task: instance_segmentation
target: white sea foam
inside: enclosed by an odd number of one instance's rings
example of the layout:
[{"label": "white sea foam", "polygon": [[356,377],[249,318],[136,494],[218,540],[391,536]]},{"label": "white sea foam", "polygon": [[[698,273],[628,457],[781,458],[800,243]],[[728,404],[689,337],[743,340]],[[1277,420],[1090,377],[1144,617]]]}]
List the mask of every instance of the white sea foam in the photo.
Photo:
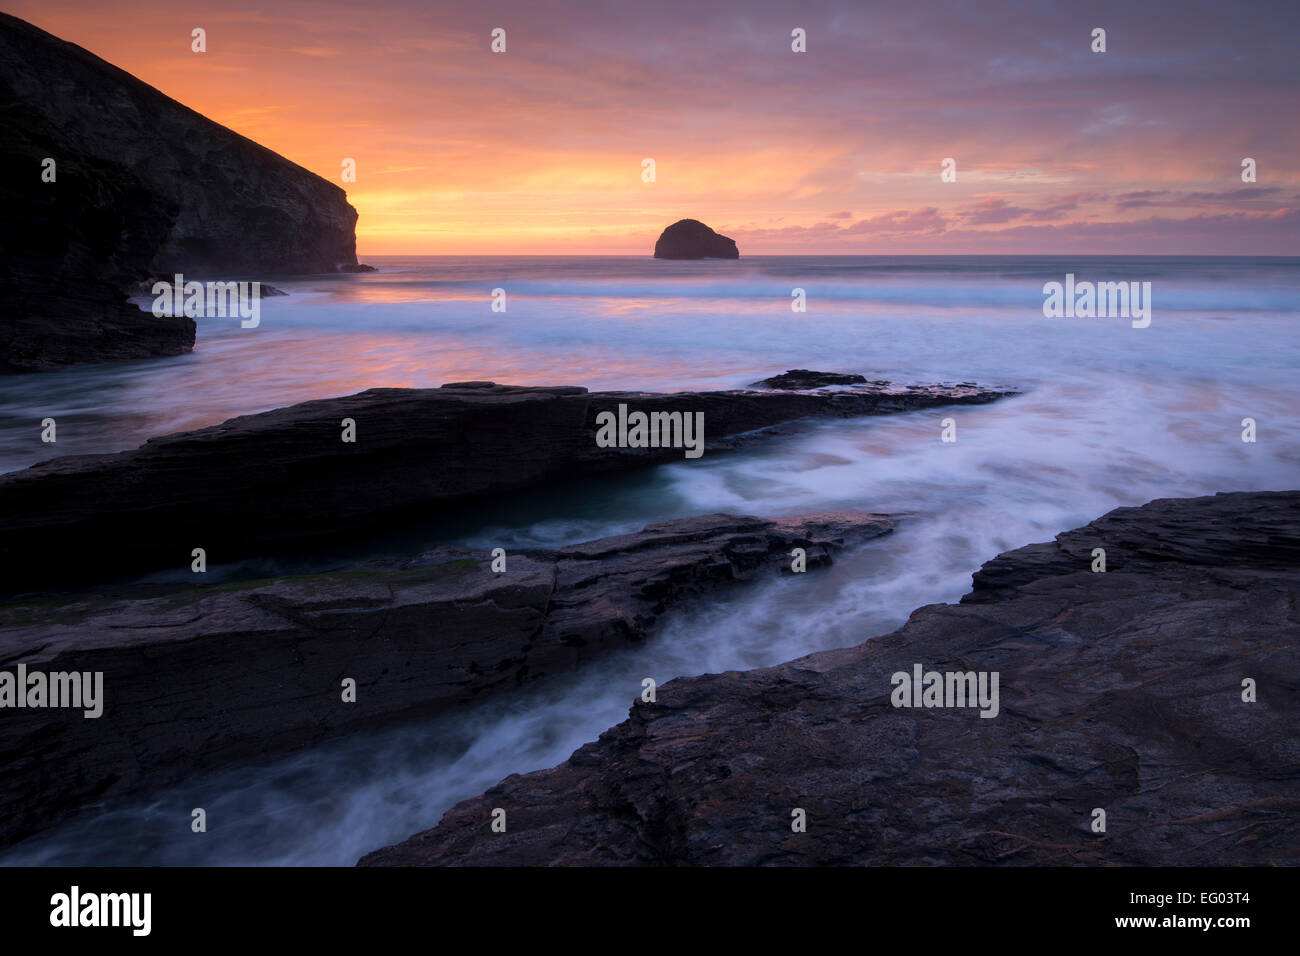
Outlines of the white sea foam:
[{"label": "white sea foam", "polygon": [[[672,464],[609,486],[603,496],[555,498],[546,508],[516,511],[460,537],[475,548],[552,546],[631,530],[650,521],[717,510],[779,515],[845,507],[912,512],[896,533],[844,556],[829,570],[749,586],[671,614],[653,641],[459,713],[208,777],[63,828],[12,851],[3,862],[352,864],[363,853],[433,825],[445,809],[510,774],[552,766],[624,716],[646,675],[661,683],[675,676],[770,665],[822,649],[852,645],[900,625],[916,606],[959,599],[976,567],[1001,551],[1050,537],[1117,507],[1160,497],[1300,487],[1300,427],[1295,424],[1295,373],[1300,364],[1296,266],[1224,262],[1142,276],[1155,282],[1155,318],[1139,331],[1123,320],[1047,320],[1041,315],[1041,277],[1064,272],[1059,258],[1043,264],[1000,260],[972,279],[969,270],[888,278],[916,282],[917,300],[904,309],[870,290],[880,274],[865,267],[847,279],[842,264],[809,263],[860,289],[859,298],[823,304],[811,280],[809,313],[790,314],[787,301],[668,294],[670,283],[716,283],[720,263],[666,271],[657,295],[514,297],[503,316],[463,296],[435,301],[371,300],[362,282],[302,282],[302,288],[335,287],[341,293],[263,302],[262,340],[242,339],[237,329],[203,330],[196,356],[111,370],[76,370],[40,378],[90,422],[107,415],[113,442],[130,445],[143,436],[240,412],[382,384],[425,385],[468,379],[646,388],[733,387],[789,367],[837,369],[904,381],[964,380],[1018,385],[1025,394],[994,404],[816,424],[741,452]],[[941,302],[961,283],[1018,283],[1026,289],[1023,307]],[[29,430],[51,411],[29,383],[3,387]],[[1179,311],[1163,303],[1196,296],[1164,285],[1204,281],[1213,272],[1215,305]],[[185,821],[195,805],[222,821],[221,840],[191,840]],[[441,274],[410,267],[384,280],[428,291]],[[567,267],[582,282],[617,280],[586,261]],[[1243,416],[1259,422],[1256,444],[1239,440]],[[10,465],[42,449],[15,448],[12,433],[5,444]],[[940,442],[940,420],[957,420],[957,442]],[[1258,312],[1229,307],[1234,299],[1274,305]],[[1121,259],[1111,273],[1141,267]]]}]

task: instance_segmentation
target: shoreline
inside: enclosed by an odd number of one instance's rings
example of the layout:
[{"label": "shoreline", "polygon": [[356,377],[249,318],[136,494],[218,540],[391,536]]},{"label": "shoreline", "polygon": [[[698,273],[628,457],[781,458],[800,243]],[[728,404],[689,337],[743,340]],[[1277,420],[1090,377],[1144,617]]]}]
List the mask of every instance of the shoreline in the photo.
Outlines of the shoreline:
[{"label": "shoreline", "polygon": [[[1300,731],[1294,613],[1300,588],[1300,491],[1223,493],[1119,508],[1050,542],[1010,549],[983,563],[959,602],[918,606],[902,627],[839,649],[816,652],[757,669],[704,673],[660,683],[655,702],[636,701],[622,723],[612,723],[551,768],[512,774],[443,812],[439,826],[365,853],[360,865],[803,865],[807,864],[1154,865],[1166,849],[1191,865],[1248,865],[1266,845],[1275,864],[1292,858],[1299,805],[1284,784],[1297,770],[1285,744]],[[1001,674],[998,713],[984,720],[976,707],[891,707],[889,674],[916,668]],[[809,773],[822,800],[801,799],[810,826],[801,845],[779,835],[790,822],[763,810],[774,792],[784,794]],[[269,595],[309,597],[327,614],[348,613],[337,597],[372,587],[353,573],[341,592],[294,579],[272,585]],[[619,829],[634,817],[652,828],[680,818],[685,844]],[[627,575],[598,561],[607,593],[629,596]],[[487,576],[489,558],[449,554],[462,574]],[[646,570],[659,565],[629,534],[618,547]],[[507,834],[490,834],[484,809],[505,806],[511,820]],[[1091,832],[1089,814],[1099,806],[1109,815],[1109,835]],[[1196,833],[1211,855],[1171,840],[1169,833]],[[1215,844],[1242,826],[1255,843]],[[147,615],[127,602],[91,613]],[[1251,677],[1255,701],[1244,702],[1237,671]],[[1107,550],[1107,571],[1093,571],[1093,547]],[[1207,832],[1181,825],[1179,812],[1206,824]],[[769,524],[765,519],[739,519],[741,529]],[[924,826],[905,824],[923,806]],[[592,555],[592,544],[562,550]],[[699,526],[701,517],[664,526]]]},{"label": "shoreline", "polygon": [[[1296,634],[1300,633],[1300,491],[1228,493],[1121,508],[1052,541],[1008,551],[985,563],[961,604],[923,606],[896,632],[760,670],[680,678],[662,686],[656,703],[634,703],[628,718],[554,768],[510,777],[448,811],[434,828],[362,857],[361,866],[460,865],[1134,865],[1294,865],[1300,857],[1300,800],[1289,783],[1300,771],[1292,743],[1300,730]],[[1000,715],[988,721],[966,708],[898,709],[889,677],[920,666],[1000,673],[1004,693]],[[1104,547],[1110,567],[1096,572],[1093,547]],[[511,821],[503,833],[490,827],[498,809]],[[804,812],[807,829],[791,831],[792,810]]]}]

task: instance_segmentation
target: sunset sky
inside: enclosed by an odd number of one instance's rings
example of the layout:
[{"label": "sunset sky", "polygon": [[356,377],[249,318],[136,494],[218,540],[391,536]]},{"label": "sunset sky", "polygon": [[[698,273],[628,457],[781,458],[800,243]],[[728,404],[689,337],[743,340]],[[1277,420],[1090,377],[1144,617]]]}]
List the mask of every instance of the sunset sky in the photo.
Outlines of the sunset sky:
[{"label": "sunset sky", "polygon": [[[1177,253],[1300,254],[1300,2],[878,2],[656,0],[652,2],[299,2],[23,1],[2,8],[103,57],[198,111],[345,187],[357,210],[359,255],[487,253],[649,253],[661,228],[680,217],[698,218],[737,240],[742,253]],[[1258,182],[1241,182],[1243,156],[1258,161]],[[791,52],[791,30],[806,29],[808,53]],[[207,53],[189,50],[194,27],[207,30]],[[357,160],[357,182],[339,181],[344,157]],[[1107,53],[1090,52],[1094,27],[1106,29]],[[956,159],[957,182],[940,182],[940,162]],[[506,30],[507,52],[490,52],[491,30]],[[657,182],[642,182],[642,159],[655,159]]]}]

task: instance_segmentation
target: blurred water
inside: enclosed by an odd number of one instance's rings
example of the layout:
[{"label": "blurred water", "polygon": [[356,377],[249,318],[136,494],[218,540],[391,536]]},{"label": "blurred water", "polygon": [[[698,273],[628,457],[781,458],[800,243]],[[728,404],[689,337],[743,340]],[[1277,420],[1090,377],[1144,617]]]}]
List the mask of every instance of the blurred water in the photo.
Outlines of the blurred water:
[{"label": "blurred water", "polygon": [[[539,258],[381,260],[375,275],[277,281],[293,295],[264,301],[261,329],[204,323],[194,356],[4,381],[4,463],[17,468],[41,457],[36,423],[48,414],[60,419],[60,453],[135,445],[144,437],[295,401],[383,385],[430,385],[470,379],[630,388],[732,387],[790,367],[847,370],[905,382],[964,381],[1017,385],[1025,394],[996,404],[816,424],[741,452],[682,462],[498,514],[491,525],[459,528],[453,538],[480,548],[556,545],[634,529],[652,520],[722,510],[779,516],[845,507],[911,512],[896,534],[846,555],[827,571],[756,584],[674,612],[650,643],[452,715],[205,777],[46,834],[8,853],[6,863],[353,863],[360,854],[433,825],[446,808],[513,773],[552,766],[625,715],[643,679],[770,665],[891,630],[919,605],[960,598],[974,569],[997,553],[1077,526],[1112,508],[1158,497],[1300,487],[1300,431],[1295,423],[1300,265],[1296,259],[768,258],[727,262]],[[1134,330],[1127,319],[1044,319],[1042,283],[1076,279],[1152,281],[1151,327]],[[208,808],[210,833],[190,834],[189,810]],[[808,313],[790,312],[790,288],[807,290]],[[494,287],[507,289],[508,312],[488,311]],[[957,420],[957,442],[940,442],[940,420]],[[1258,422],[1257,443],[1240,441],[1245,416]]]},{"label": "blurred water", "polygon": [[[640,257],[437,257],[374,259],[381,273],[272,280],[292,295],[263,300],[260,327],[242,330],[237,319],[201,319],[196,348],[190,355],[0,378],[0,471],[23,467],[53,455],[122,450],[154,436],[216,423],[234,416],[380,386],[435,387],[447,381],[480,379],[529,384],[579,384],[594,388],[676,389],[735,386],[784,367],[842,368],[904,381],[981,379],[1036,383],[1085,378],[1097,370],[1165,378],[1172,372],[1197,380],[1252,382],[1257,369],[1284,378],[1296,364],[1294,321],[1300,302],[1300,260],[1270,258],[1000,257],[764,257],[727,261],[672,262]],[[1155,315],[1150,329],[1133,330],[1125,319],[1043,319],[1042,284],[1062,280],[1067,271],[1082,280],[1151,280]],[[39,422],[49,416],[59,422],[58,444],[41,444]],[[791,290],[799,286],[808,296],[807,314],[790,311]],[[493,288],[507,290],[507,312],[489,310]]]}]

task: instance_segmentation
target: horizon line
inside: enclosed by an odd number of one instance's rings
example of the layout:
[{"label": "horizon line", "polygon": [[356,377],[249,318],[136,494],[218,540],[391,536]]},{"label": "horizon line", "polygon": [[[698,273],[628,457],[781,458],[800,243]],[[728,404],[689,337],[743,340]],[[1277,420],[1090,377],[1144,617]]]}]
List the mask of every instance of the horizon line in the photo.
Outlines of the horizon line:
[{"label": "horizon line", "polygon": [[[682,259],[658,259],[664,262],[737,262],[745,259],[766,258],[1041,258],[1158,258],[1181,259],[1212,258],[1275,259],[1300,259],[1300,254],[1184,253],[1102,253],[1092,252],[1012,253],[1001,252],[997,253],[762,253],[741,255],[737,259],[709,257]],[[408,257],[433,258],[498,257],[522,258],[529,257],[656,259],[653,255],[626,253],[412,253],[378,253],[371,255],[357,254],[358,262],[367,259]]]}]

